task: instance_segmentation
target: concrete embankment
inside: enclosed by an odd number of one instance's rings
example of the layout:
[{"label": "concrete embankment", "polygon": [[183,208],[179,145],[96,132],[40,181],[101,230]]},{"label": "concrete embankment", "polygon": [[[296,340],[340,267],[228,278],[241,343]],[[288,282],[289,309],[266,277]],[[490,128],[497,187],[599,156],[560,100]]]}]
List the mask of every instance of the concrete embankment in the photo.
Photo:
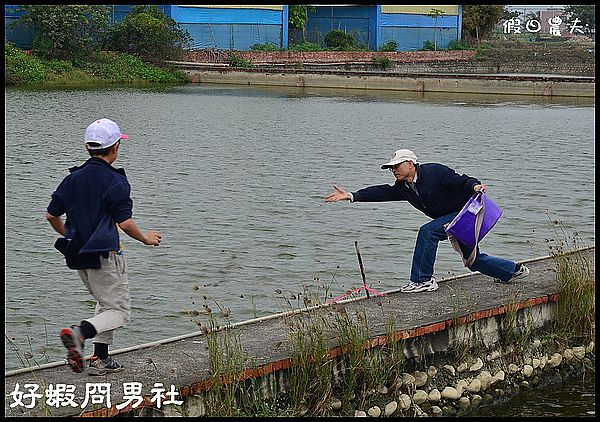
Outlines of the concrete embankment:
[{"label": "concrete embankment", "polygon": [[475,94],[507,94],[541,96],[586,97],[591,98],[595,97],[595,77],[547,75],[533,75],[434,73],[410,73],[363,71],[317,70],[263,68],[236,68],[225,65],[203,64],[188,62],[177,62],[176,66],[185,72],[192,83],[280,86],[289,87],[333,88],[425,92],[466,93]]},{"label": "concrete embankment", "polygon": [[[556,317],[557,289],[555,260],[550,256],[525,261],[531,272],[529,277],[507,284],[494,282],[490,277],[475,273],[445,279],[434,293],[401,294],[398,290],[386,292],[383,297],[357,298],[326,306],[316,306],[235,324],[217,333],[195,332],[185,336],[112,352],[127,370],[97,378],[73,373],[65,364],[57,363],[38,369],[12,371],[5,374],[5,416],[80,415],[110,416],[123,413],[139,415],[178,415],[195,416],[209,414],[208,389],[224,379],[212,378],[215,360],[232,358],[222,349],[215,351],[214,346],[220,344],[244,360],[234,364],[240,371],[237,380],[243,383],[256,382],[254,393],[261,393],[263,397],[274,397],[286,392],[297,348],[293,339],[303,335],[302,326],[321,330],[332,361],[331,381],[335,386],[353,369],[343,362],[346,353],[337,322],[344,319],[353,328],[365,323],[369,340],[368,349],[383,350],[385,345],[397,344],[403,352],[397,368],[402,375],[392,384],[373,390],[373,398],[379,398],[383,412],[410,415],[417,413],[457,415],[477,406],[514,396],[524,389],[546,382],[557,382],[578,372],[586,365],[594,367],[594,342],[563,349],[546,335]],[[595,275],[595,245],[578,252]],[[373,415],[378,411],[372,406],[363,410]],[[165,395],[161,406],[157,397],[162,390]],[[332,401],[330,409],[337,409],[339,401]],[[139,391],[132,392],[133,383],[138,383]],[[506,343],[512,335],[517,343]]]}]

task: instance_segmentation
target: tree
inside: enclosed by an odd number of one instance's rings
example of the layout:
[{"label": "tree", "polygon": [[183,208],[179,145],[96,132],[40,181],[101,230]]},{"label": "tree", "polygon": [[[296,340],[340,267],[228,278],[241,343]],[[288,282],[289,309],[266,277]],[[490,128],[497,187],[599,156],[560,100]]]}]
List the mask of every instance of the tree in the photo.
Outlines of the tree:
[{"label": "tree", "polygon": [[188,32],[179,28],[179,24],[167,16],[155,6],[142,5],[134,7],[121,23],[114,25],[111,31],[109,47],[114,50],[136,54],[146,60],[153,62],[159,62],[170,59],[174,60],[182,58],[185,49],[191,44],[192,39]]},{"label": "tree", "polygon": [[442,16],[445,14],[443,10],[432,8],[429,13],[428,15],[433,18],[435,19],[434,30],[434,51],[438,50],[437,49],[437,23],[438,17]]},{"label": "tree", "polygon": [[502,13],[501,20],[507,21],[512,19],[517,18],[520,16],[520,12],[516,11],[511,11],[506,7],[508,6],[504,6]]},{"label": "tree", "polygon": [[291,28],[296,29],[302,31],[303,41],[306,41],[306,26],[308,18],[308,11],[314,11],[316,7],[312,7],[305,5],[290,5],[288,11],[288,23]]},{"label": "tree", "polygon": [[503,14],[504,8],[502,5],[463,5],[463,38],[468,39],[476,39],[478,44],[480,43],[480,39],[489,35],[493,29],[499,22]]},{"label": "tree", "polygon": [[568,20],[571,22],[576,18],[580,20],[580,25],[583,25],[584,31],[588,30],[587,31],[586,35],[589,35],[590,30],[595,31],[595,5],[570,5],[565,7],[565,11],[567,14]]},{"label": "tree", "polygon": [[20,8],[26,13],[17,21],[34,29],[37,34],[33,44],[33,50],[38,54],[49,57],[68,59],[77,59],[84,58],[92,51],[99,50],[104,43],[108,28],[109,16],[109,6],[99,5],[24,5]]}]

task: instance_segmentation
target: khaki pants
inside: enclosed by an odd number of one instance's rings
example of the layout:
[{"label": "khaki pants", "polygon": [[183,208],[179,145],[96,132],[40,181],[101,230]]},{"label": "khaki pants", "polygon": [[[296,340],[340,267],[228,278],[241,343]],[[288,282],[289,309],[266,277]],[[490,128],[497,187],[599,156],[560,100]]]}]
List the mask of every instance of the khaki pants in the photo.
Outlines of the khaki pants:
[{"label": "khaki pants", "polygon": [[129,322],[131,310],[130,297],[127,276],[127,268],[124,256],[109,252],[108,259],[101,256],[101,268],[80,270],[78,272],[87,289],[96,300],[95,316],[86,320],[93,325],[97,332],[93,339],[93,343],[113,344],[114,330],[124,326]]}]

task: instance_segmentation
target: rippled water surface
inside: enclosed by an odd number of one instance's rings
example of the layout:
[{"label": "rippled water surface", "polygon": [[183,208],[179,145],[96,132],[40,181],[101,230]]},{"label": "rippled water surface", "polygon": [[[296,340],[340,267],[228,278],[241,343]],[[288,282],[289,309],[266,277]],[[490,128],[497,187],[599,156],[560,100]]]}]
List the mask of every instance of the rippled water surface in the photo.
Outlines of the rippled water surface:
[{"label": "rippled water surface", "polygon": [[[509,96],[502,97],[426,94],[214,86],[203,85],[159,88],[119,88],[84,90],[41,90],[5,89],[5,207],[5,358],[6,370],[23,366],[18,355],[28,351],[38,363],[63,359],[64,352],[57,335],[61,327],[93,315],[94,303],[75,272],[67,269],[61,256],[52,246],[57,236],[43,217],[51,194],[70,168],[88,159],[82,145],[85,127],[97,117],[113,118],[131,139],[122,143],[116,166],[125,168],[132,187],[135,221],[144,229],[158,229],[164,237],[160,248],[148,247],[124,237],[133,307],[131,324],[116,334],[116,349],[184,334],[198,329],[187,311],[202,310],[203,294],[212,308],[229,308],[232,323],[301,306],[298,293],[318,295],[338,294],[362,283],[353,243],[358,239],[367,279],[380,292],[397,288],[407,283],[417,228],[430,220],[406,203],[324,203],[324,198],[337,183],[351,191],[372,184],[393,183],[390,172],[379,169],[398,148],[413,148],[421,162],[441,162],[487,183],[489,196],[504,210],[503,217],[481,245],[487,253],[517,260],[548,255],[548,239],[574,235],[587,245],[594,243],[595,199],[594,102]],[[447,243],[441,243],[435,270],[438,277],[465,272],[459,257]]]}]

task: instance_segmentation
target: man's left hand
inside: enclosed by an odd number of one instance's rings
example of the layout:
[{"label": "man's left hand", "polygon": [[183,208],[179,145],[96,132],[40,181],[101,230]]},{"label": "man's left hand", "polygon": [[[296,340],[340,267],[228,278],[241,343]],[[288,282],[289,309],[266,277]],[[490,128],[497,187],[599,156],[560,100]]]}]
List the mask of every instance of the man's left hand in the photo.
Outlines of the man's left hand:
[{"label": "man's left hand", "polygon": [[484,193],[486,192],[487,186],[484,184],[476,184],[478,185],[474,185],[473,190],[477,193],[479,192]]}]

